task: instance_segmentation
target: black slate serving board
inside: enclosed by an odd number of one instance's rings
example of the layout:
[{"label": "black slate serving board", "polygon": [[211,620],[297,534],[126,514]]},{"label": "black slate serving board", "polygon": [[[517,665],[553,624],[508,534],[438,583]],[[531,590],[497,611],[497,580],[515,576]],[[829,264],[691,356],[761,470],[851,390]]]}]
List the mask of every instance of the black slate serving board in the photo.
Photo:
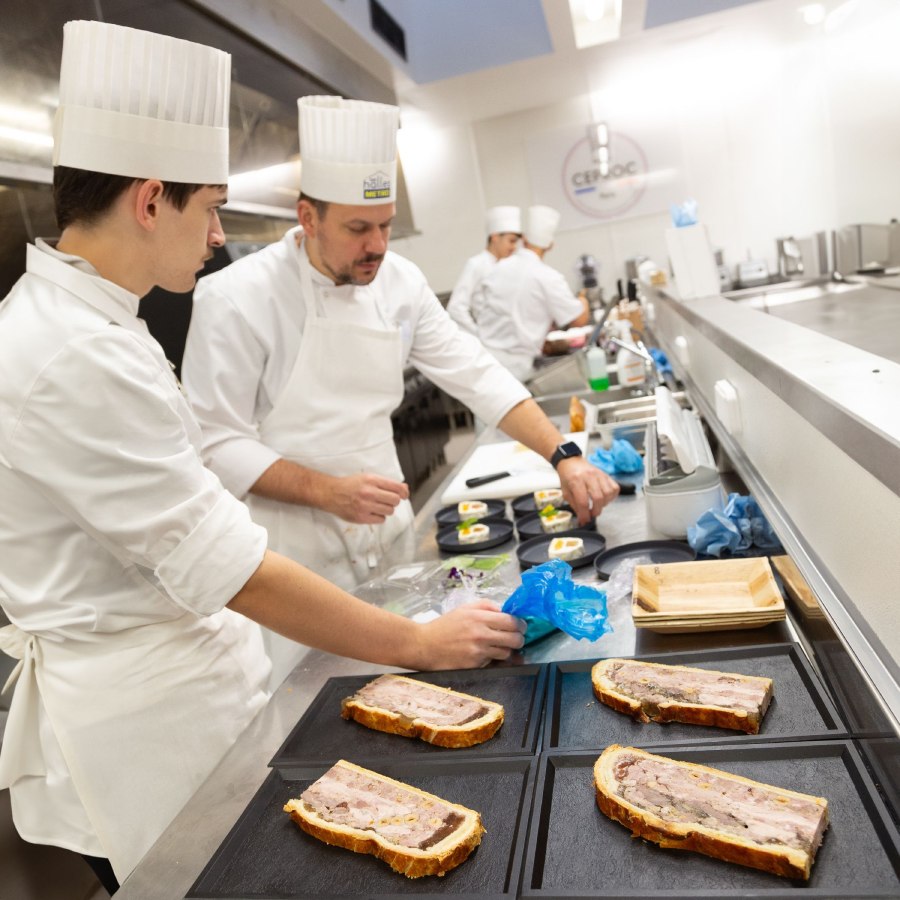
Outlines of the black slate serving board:
[{"label": "black slate serving board", "polygon": [[666,850],[653,843],[632,838],[630,830],[602,814],[596,806],[592,768],[600,752],[542,753],[526,858],[522,897],[607,898],[797,897],[836,898],[900,897],[900,839],[856,752],[848,740],[684,748],[656,747],[654,753],[732,772],[762,782],[824,797],[829,801],[830,824],[814,862],[809,882],[796,881],[687,851]]},{"label": "black slate serving board", "polygon": [[785,643],[640,656],[643,661],[690,666],[772,678],[774,682],[773,698],[757,736],[728,729],[679,723],[642,723],[601,703],[592,692],[590,672],[597,659],[551,663],[548,687],[544,742],[545,749],[602,748],[613,743],[651,748],[654,744],[735,742],[754,742],[843,737],[848,731],[798,645]]},{"label": "black slate serving board", "polygon": [[304,898],[310,900],[333,897],[408,898],[439,896],[445,898],[515,898],[520,880],[528,815],[531,808],[537,759],[524,757],[483,760],[386,760],[369,768],[445,799],[479,811],[487,831],[480,846],[460,865],[442,877],[406,878],[375,857],[329,846],[303,832],[281,809],[287,800],[298,796],[333,764],[306,769],[273,770],[190,890],[186,897],[256,900],[263,898]]},{"label": "black slate serving board", "polygon": [[547,673],[545,664],[425,673],[403,673],[410,677],[497,702],[504,706],[504,723],[492,739],[469,748],[451,749],[438,747],[421,740],[380,732],[341,718],[341,701],[378,675],[344,676],[329,679],[272,759],[270,766],[329,763],[352,752],[354,761],[396,758],[401,755],[410,760],[450,754],[455,758],[534,754],[537,749]]}]

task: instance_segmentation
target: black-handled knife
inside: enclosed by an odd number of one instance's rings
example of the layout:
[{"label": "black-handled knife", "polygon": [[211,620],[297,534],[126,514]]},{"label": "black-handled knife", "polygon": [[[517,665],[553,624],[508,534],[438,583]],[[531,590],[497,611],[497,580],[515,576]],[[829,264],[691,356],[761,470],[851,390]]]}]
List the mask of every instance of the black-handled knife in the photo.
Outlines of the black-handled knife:
[{"label": "black-handled knife", "polygon": [[467,479],[465,483],[468,488],[478,487],[491,482],[510,476],[512,474],[507,471],[503,471],[474,477]]}]

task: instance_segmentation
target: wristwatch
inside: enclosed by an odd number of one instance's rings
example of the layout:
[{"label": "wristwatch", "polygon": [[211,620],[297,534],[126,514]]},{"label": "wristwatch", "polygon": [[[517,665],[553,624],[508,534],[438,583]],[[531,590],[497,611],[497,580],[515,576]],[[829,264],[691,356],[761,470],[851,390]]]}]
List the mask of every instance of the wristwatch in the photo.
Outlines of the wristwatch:
[{"label": "wristwatch", "polygon": [[566,459],[583,455],[582,451],[578,444],[570,441],[559,445],[553,454],[550,460],[552,467],[557,468],[560,462]]}]

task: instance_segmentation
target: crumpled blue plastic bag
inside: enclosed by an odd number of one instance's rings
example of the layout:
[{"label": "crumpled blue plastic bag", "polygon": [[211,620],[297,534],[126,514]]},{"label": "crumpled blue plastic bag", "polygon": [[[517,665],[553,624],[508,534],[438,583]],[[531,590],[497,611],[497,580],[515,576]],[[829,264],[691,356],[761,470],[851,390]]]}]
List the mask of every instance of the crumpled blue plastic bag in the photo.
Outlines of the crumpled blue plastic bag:
[{"label": "crumpled blue plastic bag", "polygon": [[692,199],[687,199],[681,204],[671,204],[670,209],[672,221],[675,227],[684,227],[697,224],[697,202]]},{"label": "crumpled blue plastic bag", "polygon": [[609,451],[599,447],[588,456],[588,461],[608,474],[629,474],[643,471],[643,461],[640,455],[629,441],[617,438],[613,440]]},{"label": "crumpled blue plastic bag", "polygon": [[662,374],[673,373],[673,370],[666,354],[658,348],[654,347],[650,347],[649,352],[653,359],[658,372]]},{"label": "crumpled blue plastic bag", "polygon": [[718,557],[746,554],[752,548],[776,552],[781,550],[781,544],[756,501],[751,497],[730,493],[723,512],[713,509],[702,514],[695,524],[687,529],[688,542],[696,552]]},{"label": "crumpled blue plastic bag", "polygon": [[595,640],[613,629],[608,623],[606,593],[586,584],[575,583],[571,578],[572,567],[562,560],[551,560],[523,572],[521,579],[522,583],[503,604],[502,611],[523,618],[531,617],[549,622],[562,631],[577,639]]}]

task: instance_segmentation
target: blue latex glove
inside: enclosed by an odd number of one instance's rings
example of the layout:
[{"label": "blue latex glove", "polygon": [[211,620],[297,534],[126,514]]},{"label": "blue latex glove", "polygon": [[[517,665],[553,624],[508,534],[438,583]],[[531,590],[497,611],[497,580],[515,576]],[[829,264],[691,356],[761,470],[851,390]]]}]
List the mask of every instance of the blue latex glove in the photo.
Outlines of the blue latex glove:
[{"label": "blue latex glove", "polygon": [[658,348],[652,347],[648,349],[650,354],[653,358],[658,372],[662,374],[673,373],[672,367],[665,353]]},{"label": "blue latex glove", "polygon": [[672,221],[675,227],[684,227],[697,224],[697,203],[694,199],[689,199],[680,204],[671,204],[670,209]]},{"label": "blue latex glove", "polygon": [[702,514],[695,524],[687,529],[688,542],[696,552],[718,557],[744,554],[753,547],[767,551],[776,552],[781,550],[781,544],[754,498],[732,493],[728,497],[724,511],[709,510]]},{"label": "blue latex glove", "polygon": [[522,583],[504,603],[501,611],[523,618],[533,617],[548,622],[573,637],[579,639],[595,640],[612,630],[607,620],[606,593],[586,584],[577,584],[571,580],[571,566],[561,560],[551,560],[525,571],[521,577]]},{"label": "blue latex glove", "polygon": [[623,439],[614,439],[610,451],[599,447],[588,456],[588,461],[608,474],[629,474],[643,471],[643,460],[631,443]]}]

